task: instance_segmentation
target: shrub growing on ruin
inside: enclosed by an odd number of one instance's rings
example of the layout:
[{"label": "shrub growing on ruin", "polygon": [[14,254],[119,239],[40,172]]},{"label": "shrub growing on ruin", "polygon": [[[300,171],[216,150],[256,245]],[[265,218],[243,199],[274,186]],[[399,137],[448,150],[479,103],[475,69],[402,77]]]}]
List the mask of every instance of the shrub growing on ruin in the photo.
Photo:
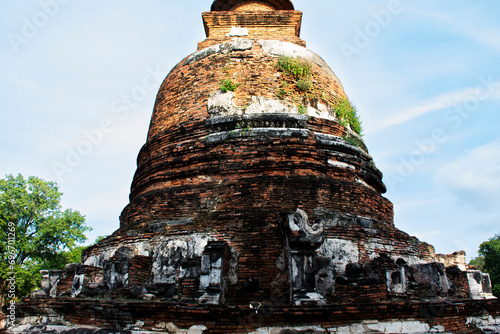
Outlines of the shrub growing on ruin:
[{"label": "shrub growing on ruin", "polygon": [[310,90],[312,88],[313,84],[311,81],[303,79],[301,79],[297,81],[297,85],[300,90],[304,92],[306,92]]},{"label": "shrub growing on ruin", "polygon": [[221,89],[222,93],[226,93],[229,91],[230,91],[234,92],[239,85],[240,84],[235,83],[230,79],[223,79],[220,85],[220,91]]},{"label": "shrub growing on ruin", "polygon": [[341,97],[337,99],[337,100],[334,106],[335,111],[340,123],[341,124],[346,127],[349,126],[353,131],[359,135],[362,135],[362,129],[361,122],[359,118],[357,109],[351,102],[347,97]]},{"label": "shrub growing on ruin", "polygon": [[278,61],[277,65],[279,69],[292,76],[297,80],[309,77],[312,68],[312,64],[305,60],[297,58],[286,56],[281,56]]}]

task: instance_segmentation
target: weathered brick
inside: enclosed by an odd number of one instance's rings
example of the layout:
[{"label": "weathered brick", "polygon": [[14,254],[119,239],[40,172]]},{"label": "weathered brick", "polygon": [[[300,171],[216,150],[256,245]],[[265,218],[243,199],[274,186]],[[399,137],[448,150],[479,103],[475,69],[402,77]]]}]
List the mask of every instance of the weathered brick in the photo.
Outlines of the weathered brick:
[{"label": "weathered brick", "polygon": [[[185,332],[192,326],[205,325],[211,333],[246,333],[262,328],[316,325],[323,330],[395,320],[441,326],[451,333],[477,333],[477,328],[467,325],[466,318],[486,313],[498,317],[500,308],[497,300],[470,301],[467,275],[456,267],[437,265],[433,247],[401,231],[395,226],[392,203],[382,195],[386,189],[364,142],[339,120],[333,107],[338,99],[345,96],[342,84],[324,61],[307,49],[300,37],[302,16],[288,0],[217,0],[203,17],[207,38],[198,44],[198,51],[184,59],[171,70],[158,91],[146,143],[139,152],[129,203],[120,215],[120,228],[111,236],[84,251],[85,273],[84,295],[90,284],[98,275],[107,277],[103,299],[66,299],[60,294],[71,289],[75,273],[67,272],[57,287],[60,298],[55,300],[25,300],[20,309],[23,315],[63,315],[67,322],[104,328],[129,328],[137,322],[143,323],[141,330],[164,330],[173,325]],[[295,56],[307,62],[311,69],[309,90],[303,91],[295,77],[277,67],[281,55]],[[238,85],[233,92],[221,94],[223,79]],[[421,263],[430,263],[423,273],[415,272]],[[203,294],[208,295],[205,300],[224,305],[202,305]],[[445,277],[449,290],[434,281]],[[435,285],[421,288],[423,277]],[[124,272],[111,272],[117,263]],[[143,293],[158,290],[152,298]]]}]

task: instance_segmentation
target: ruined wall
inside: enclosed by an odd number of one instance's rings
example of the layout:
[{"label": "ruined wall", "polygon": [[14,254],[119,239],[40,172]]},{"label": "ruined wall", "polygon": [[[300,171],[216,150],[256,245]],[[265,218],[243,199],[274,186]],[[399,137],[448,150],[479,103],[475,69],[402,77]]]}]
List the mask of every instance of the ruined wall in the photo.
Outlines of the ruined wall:
[{"label": "ruined wall", "polygon": [[[312,212],[309,218],[313,225],[321,224],[321,239],[313,249],[306,245],[290,245],[292,236],[286,236],[288,217],[275,216],[275,220],[269,220],[269,213],[264,211],[261,219],[257,214],[246,219],[234,217],[228,220],[207,220],[206,224],[189,219],[157,223],[144,227],[149,232],[142,232],[138,229],[128,231],[123,235],[116,234],[84,252],[83,258],[85,265],[104,268],[106,277],[106,270],[111,270],[111,264],[116,262],[117,268],[130,268],[127,284],[122,285],[131,290],[135,286],[144,290],[139,299],[151,293],[158,298],[199,302],[199,293],[205,289],[201,283],[203,272],[202,256],[210,242],[224,241],[228,248],[224,258],[226,265],[220,281],[224,281],[224,304],[246,304],[254,299],[274,303],[291,303],[290,294],[295,276],[308,271],[315,283],[304,286],[310,292],[317,292],[325,303],[340,302],[345,297],[359,300],[362,296],[353,285],[336,289],[335,284],[337,277],[346,274],[346,269],[350,264],[357,263],[369,270],[370,263],[376,263],[381,256],[387,256],[392,265],[387,268],[372,264],[377,270],[386,269],[397,270],[397,264],[410,266],[433,261],[433,248],[383,222],[320,208]],[[385,270],[366,284],[365,288],[378,294],[381,286],[387,291],[380,298],[390,299]],[[309,269],[291,273],[291,269],[297,267],[291,262],[294,255],[305,257],[313,263]],[[169,295],[157,294],[155,283],[168,285]],[[127,274],[115,269],[122,278]],[[347,280],[346,285],[360,282]],[[134,281],[135,276],[143,281]]]},{"label": "ruined wall", "polygon": [[[248,306],[234,307],[225,307],[211,306],[200,309],[185,305],[174,305],[170,303],[91,300],[85,300],[78,303],[68,300],[57,301],[27,301],[18,309],[25,317],[34,316],[39,320],[59,325],[63,322],[83,325],[91,323],[96,328],[118,329],[132,333],[147,333],[151,331],[158,333],[208,333],[228,333],[306,334],[329,333],[373,333],[377,330],[392,333],[450,333],[471,334],[482,333],[476,325],[500,324],[499,301],[469,301],[454,303],[439,302],[422,304],[405,302],[378,304],[357,304],[345,306],[309,307],[276,307],[262,306],[256,311]],[[29,327],[25,327],[24,333],[29,333]]]},{"label": "ruined wall", "polygon": [[[414,289],[407,288],[406,281],[417,282],[419,270],[413,275],[413,266],[435,261],[434,249],[394,227],[392,203],[381,195],[386,191],[382,177],[360,136],[339,121],[334,105],[345,94],[338,78],[320,57],[296,43],[288,43],[287,37],[299,38],[300,16],[296,11],[272,12],[213,12],[204,14],[208,38],[224,39],[224,43],[209,46],[185,58],[169,73],[158,93],[146,143],[139,153],[137,170],[131,187],[130,202],[120,216],[120,228],[116,234],[84,252],[84,264],[103,268],[106,286],[112,290],[123,288],[137,297],[200,303],[246,304],[254,299],[271,303],[322,304],[354,299],[391,299],[396,293],[412,295]],[[300,211],[313,226],[322,226],[321,241],[310,245],[289,231],[288,216]],[[298,79],[277,66],[280,56],[296,57],[309,66],[311,86],[306,90],[299,87]],[[232,40],[219,29],[245,26],[250,35]],[[206,261],[217,253],[212,245],[218,241],[228,246],[221,264]],[[376,272],[368,268],[389,253],[388,267]],[[221,90],[222,80],[232,80],[235,90],[225,92]],[[348,265],[359,265],[359,277],[349,276]],[[274,37],[268,29],[281,28],[278,40],[261,39]],[[413,297],[420,298],[422,294],[418,288]],[[279,301],[273,300],[274,295],[282,296]],[[339,277],[346,283],[337,285]],[[439,275],[433,272],[429,280]]]},{"label": "ruined wall", "polygon": [[[227,243],[234,254],[240,254],[233,262],[235,273],[229,281],[225,299],[232,303],[247,302],[256,292],[269,301],[271,292],[289,290],[288,265],[284,256],[286,241],[283,235],[283,221],[299,207],[318,219],[327,221],[325,252],[334,243],[350,243],[358,250],[355,257],[347,257],[336,265],[340,273],[349,261],[366,262],[381,253],[391,251],[413,263],[425,261],[429,258],[429,247],[419,242],[410,242],[407,235],[394,228],[392,204],[380,194],[386,191],[380,174],[360,137],[357,146],[345,138],[358,135],[339,123],[333,105],[338,97],[344,95],[340,81],[322,59],[305,48],[281,41],[259,41],[240,39],[205,49],[188,57],[172,70],[159,90],[147,141],[138,156],[138,167],[132,184],[131,201],[120,217],[121,227],[112,243],[117,247],[131,241],[156,239],[147,233],[172,237],[199,234]],[[276,66],[280,55],[297,56],[310,63],[315,97],[306,95]],[[230,78],[239,85],[235,91],[223,93],[219,90],[222,79]],[[186,291],[181,294],[185,297],[195,290],[196,278],[192,277],[183,283],[177,282]],[[105,254],[104,244],[89,250],[88,254]],[[289,80],[286,96],[278,98],[276,93],[283,89],[285,80]],[[314,216],[313,212],[323,208],[322,213],[333,217]],[[329,257],[338,256],[337,252],[330,252]],[[302,113],[299,103],[305,105]]]},{"label": "ruined wall", "polygon": [[442,263],[447,267],[452,266],[457,266],[463,271],[467,270],[466,261],[466,255],[465,251],[459,251],[452,254],[436,254],[436,261]]}]

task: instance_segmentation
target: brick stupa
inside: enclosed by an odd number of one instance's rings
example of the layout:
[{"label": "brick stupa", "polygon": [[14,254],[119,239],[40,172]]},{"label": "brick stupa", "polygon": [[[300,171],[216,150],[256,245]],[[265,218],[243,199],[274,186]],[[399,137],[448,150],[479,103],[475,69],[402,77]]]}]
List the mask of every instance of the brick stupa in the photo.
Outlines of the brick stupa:
[{"label": "brick stupa", "polygon": [[[101,328],[121,328],[132,332],[207,333],[478,333],[470,319],[487,314],[498,316],[498,302],[492,299],[488,276],[476,271],[466,271],[464,252],[450,256],[436,255],[433,247],[397,229],[394,224],[392,203],[382,195],[386,190],[382,178],[354,124],[343,119],[336,108],[346,96],[341,83],[329,66],[317,55],[307,49],[300,35],[302,16],[288,0],[216,0],[203,18],[207,39],[198,44],[198,51],[185,58],[170,71],[158,93],[146,142],[139,154],[129,202],[120,216],[120,229],[83,253],[82,265],[69,266],[65,272],[45,271],[43,286],[48,299],[24,301],[23,310],[26,316],[48,315],[49,322],[59,318],[76,326],[91,325]],[[309,73],[292,73],[296,67],[308,69]]]}]

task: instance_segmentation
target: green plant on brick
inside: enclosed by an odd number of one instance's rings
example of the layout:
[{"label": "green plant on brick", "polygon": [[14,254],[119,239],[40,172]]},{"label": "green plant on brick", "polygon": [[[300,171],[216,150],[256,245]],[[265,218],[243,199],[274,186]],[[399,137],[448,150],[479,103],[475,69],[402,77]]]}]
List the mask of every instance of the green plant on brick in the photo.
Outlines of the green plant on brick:
[{"label": "green plant on brick", "polygon": [[239,85],[240,84],[235,83],[230,79],[223,79],[220,85],[220,91],[221,89],[222,93],[226,93],[229,91],[230,91],[234,92]]},{"label": "green plant on brick", "polygon": [[276,90],[275,95],[276,97],[282,100],[283,99],[286,97],[287,93],[284,89],[281,89],[277,91]]},{"label": "green plant on brick", "polygon": [[246,124],[243,122],[239,122],[236,128],[236,129],[240,131],[242,135],[246,135],[248,132],[252,132],[253,129],[248,125],[244,125]]},{"label": "green plant on brick", "polygon": [[298,87],[301,91],[306,92],[310,90],[313,87],[313,83],[310,81],[305,79],[301,79],[296,82],[296,83]]},{"label": "green plant on brick", "polygon": [[[278,60],[276,66],[284,75],[281,81],[281,85],[287,93],[286,96],[292,97],[292,99],[296,96],[303,100],[305,96],[306,99],[317,97],[316,98],[320,97],[320,91],[315,86],[312,79],[312,62],[304,59],[286,56],[281,56]],[[282,99],[285,95],[282,93],[278,93],[281,95],[275,95]]]},{"label": "green plant on brick", "polygon": [[357,108],[355,107],[347,97],[339,97],[334,105],[334,109],[337,116],[340,124],[346,127],[350,127],[354,132],[361,136],[362,134],[362,129],[361,122],[359,119]]},{"label": "green plant on brick", "polygon": [[306,115],[307,113],[307,108],[304,104],[300,104],[298,107],[298,110],[299,114]]},{"label": "green plant on brick", "polygon": [[277,65],[279,69],[292,76],[297,80],[302,78],[306,78],[310,76],[312,65],[309,61],[303,60],[297,58],[286,56],[281,56],[278,61]]},{"label": "green plant on brick", "polygon": [[357,147],[361,148],[361,146],[359,141],[360,140],[350,135],[346,135],[342,138],[350,144]]}]

